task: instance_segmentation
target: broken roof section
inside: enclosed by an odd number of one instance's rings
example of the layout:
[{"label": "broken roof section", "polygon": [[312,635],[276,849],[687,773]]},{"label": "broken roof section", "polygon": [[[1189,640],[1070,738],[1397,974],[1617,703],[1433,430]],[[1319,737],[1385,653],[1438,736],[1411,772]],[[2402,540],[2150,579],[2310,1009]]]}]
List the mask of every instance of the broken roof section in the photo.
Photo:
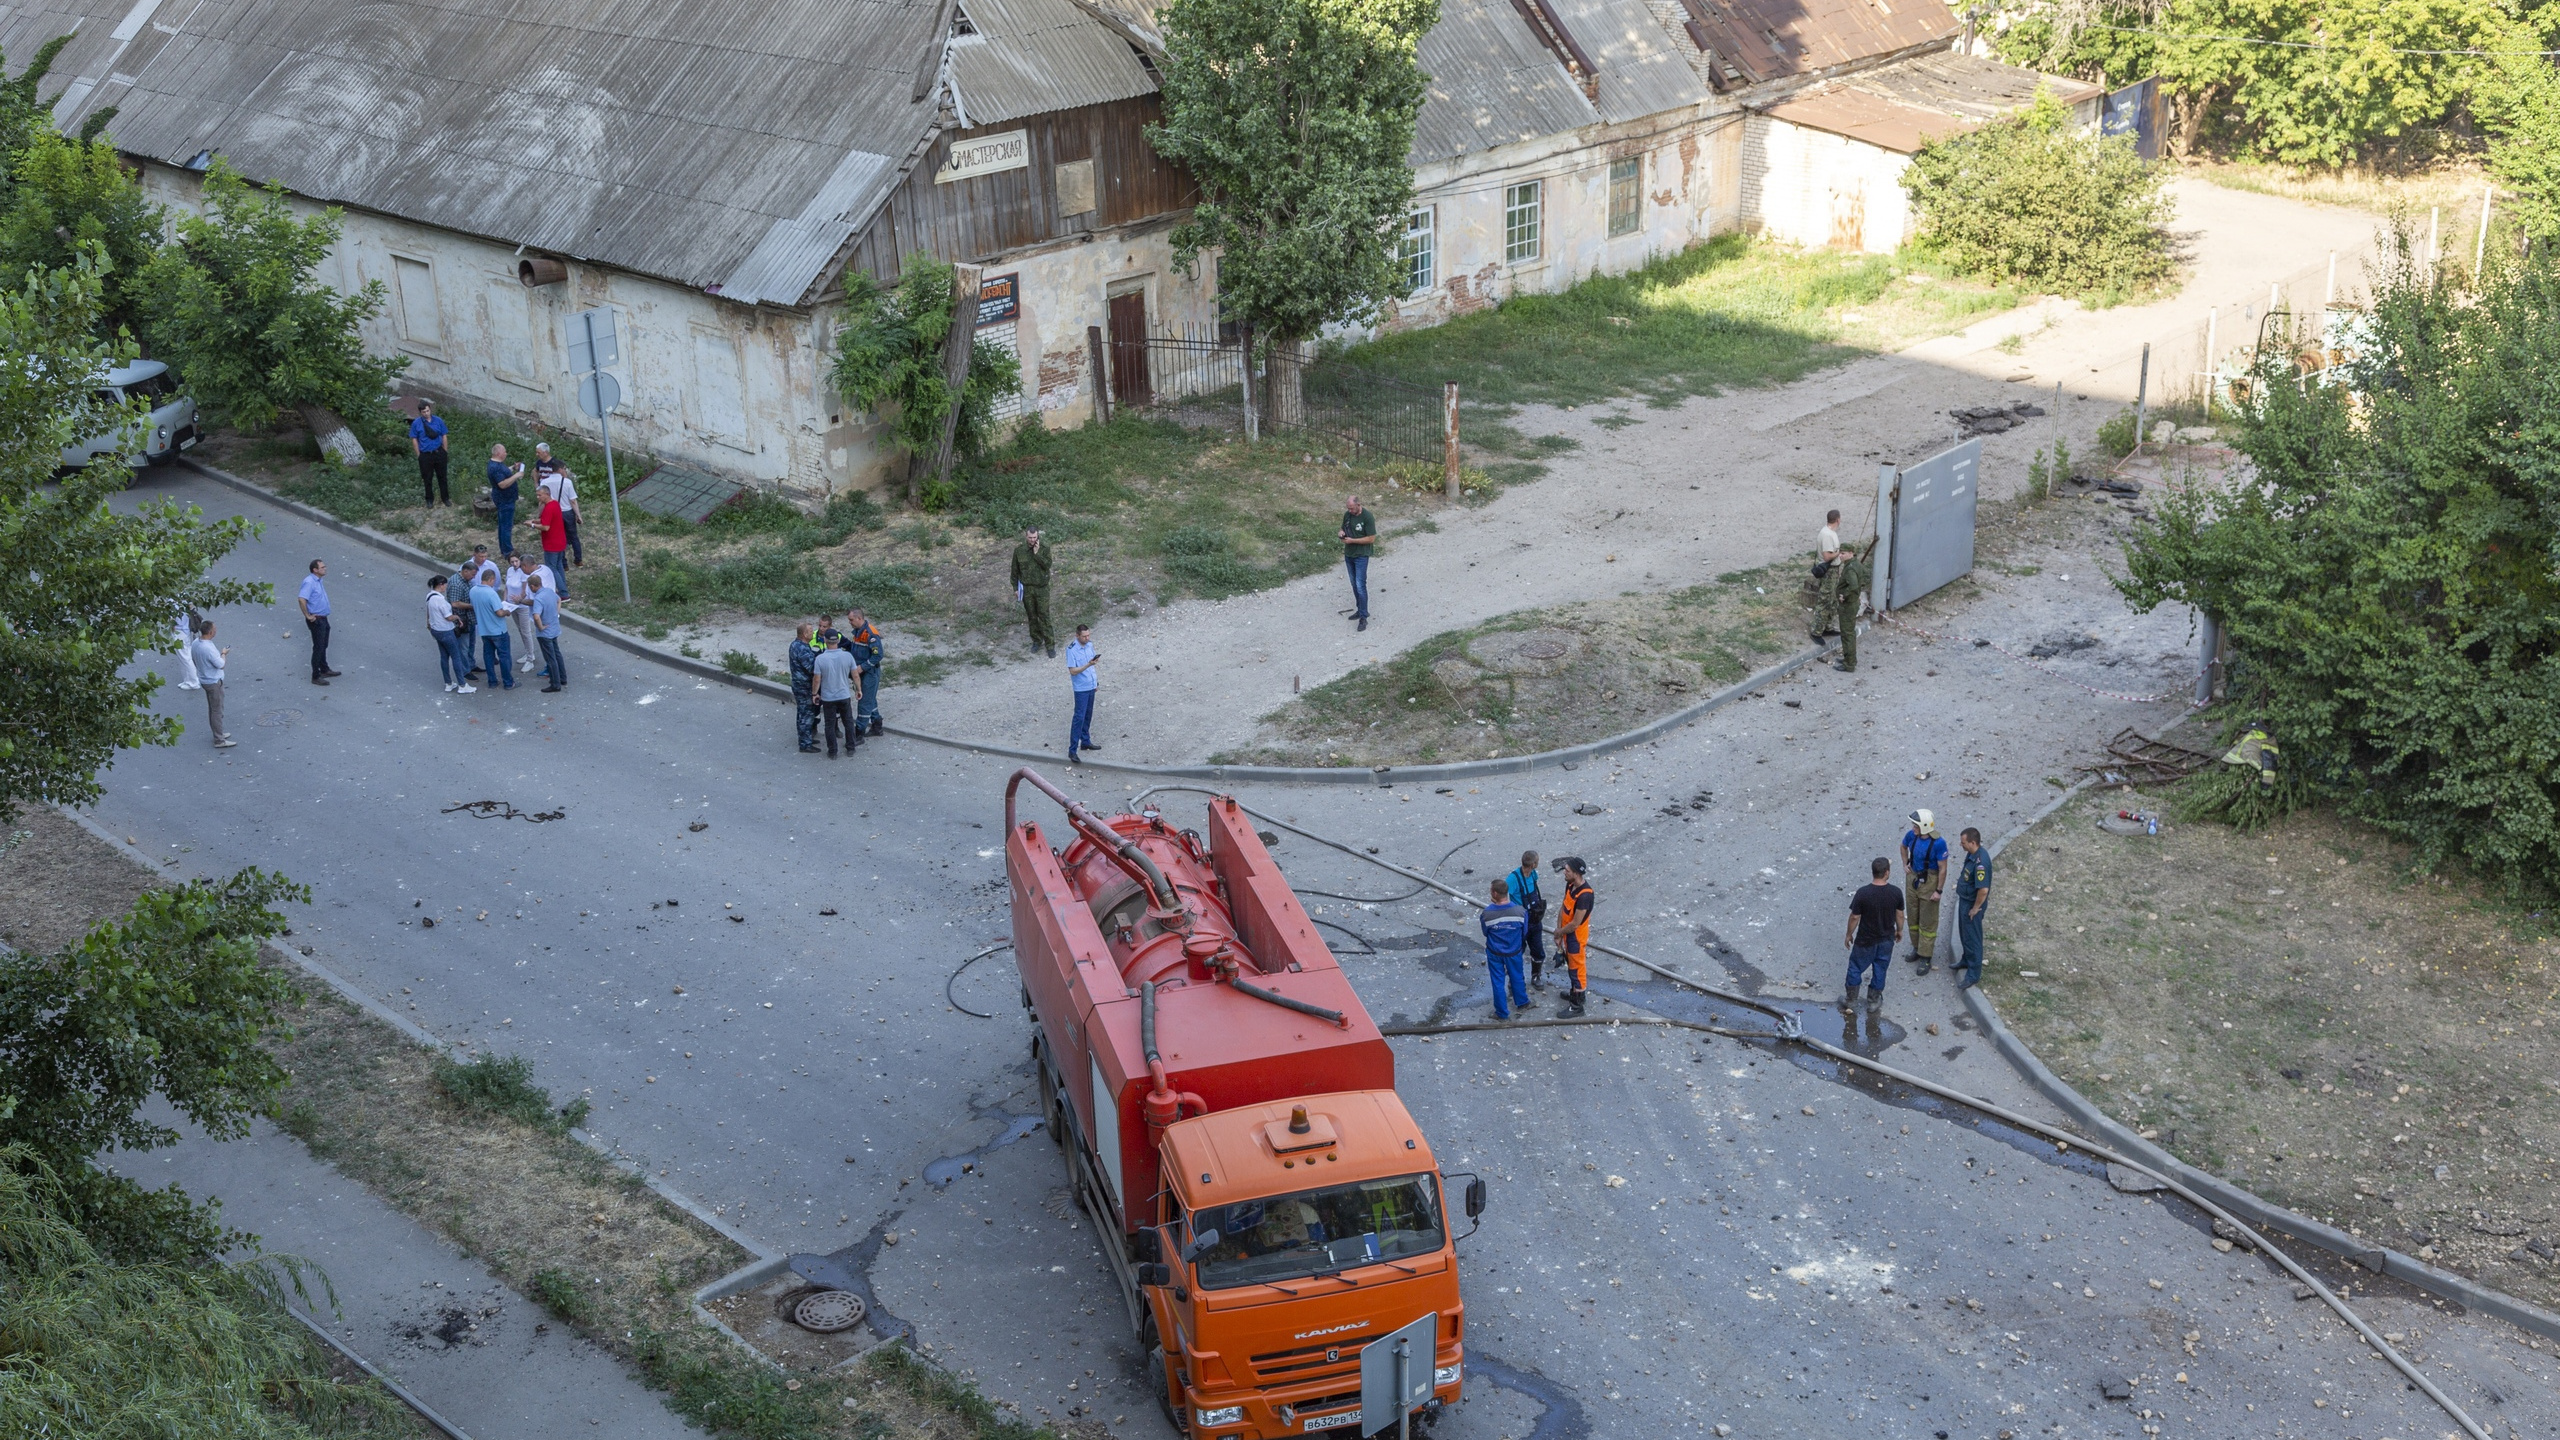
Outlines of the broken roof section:
[{"label": "broken roof section", "polygon": [[[1063,0],[972,0],[960,25],[943,0],[512,0],[500,5],[438,5],[416,0],[46,0],[0,14],[0,43],[19,66],[48,38],[77,31],[46,83],[65,127],[104,105],[119,109],[109,133],[123,151],[197,169],[216,153],[254,180],[279,182],[298,194],[658,277],[746,301],[794,305],[810,300],[942,120],[945,84],[960,89],[980,116],[1002,118],[1147,92],[1154,85],[1125,43]],[[965,57],[944,58],[943,42],[951,29],[972,30]]]},{"label": "broken roof section", "polygon": [[2051,87],[2066,106],[2077,106],[2101,94],[2098,87],[2066,77],[2051,76],[1971,55],[1941,53],[1918,56],[1831,82],[1768,107],[1763,113],[1787,123],[1842,136],[1896,153],[1913,154],[1929,141],[1976,127],[2030,105],[2039,86]]}]

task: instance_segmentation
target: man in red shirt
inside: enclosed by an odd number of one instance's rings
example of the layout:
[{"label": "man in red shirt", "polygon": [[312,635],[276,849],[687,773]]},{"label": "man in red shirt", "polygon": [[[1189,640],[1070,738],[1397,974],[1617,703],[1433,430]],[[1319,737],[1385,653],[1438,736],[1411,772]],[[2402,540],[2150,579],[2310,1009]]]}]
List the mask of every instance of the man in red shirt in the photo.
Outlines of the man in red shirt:
[{"label": "man in red shirt", "polygon": [[538,520],[544,562],[559,582],[556,598],[564,602],[569,598],[565,581],[567,569],[566,554],[568,548],[567,525],[563,508],[556,494],[551,494],[544,501]]}]

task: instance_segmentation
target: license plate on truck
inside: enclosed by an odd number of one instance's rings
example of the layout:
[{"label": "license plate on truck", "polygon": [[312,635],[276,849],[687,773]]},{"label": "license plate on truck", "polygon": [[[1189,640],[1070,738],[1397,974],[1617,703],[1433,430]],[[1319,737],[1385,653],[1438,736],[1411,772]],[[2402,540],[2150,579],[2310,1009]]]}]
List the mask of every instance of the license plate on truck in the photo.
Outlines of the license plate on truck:
[{"label": "license plate on truck", "polygon": [[1310,1431],[1356,1425],[1361,1417],[1361,1412],[1355,1410],[1324,1416],[1312,1417],[1304,1421],[1302,1430]]}]

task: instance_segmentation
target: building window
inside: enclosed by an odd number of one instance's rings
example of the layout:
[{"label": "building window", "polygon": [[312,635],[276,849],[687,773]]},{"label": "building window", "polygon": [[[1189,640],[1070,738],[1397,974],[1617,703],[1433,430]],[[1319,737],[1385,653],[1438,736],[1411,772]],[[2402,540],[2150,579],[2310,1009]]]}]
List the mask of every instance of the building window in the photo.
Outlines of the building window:
[{"label": "building window", "polygon": [[1533,181],[1506,187],[1504,194],[1505,254],[1506,264],[1537,260],[1540,253],[1540,218],[1541,182]]},{"label": "building window", "polygon": [[1400,243],[1399,256],[1405,272],[1405,293],[1412,296],[1431,289],[1436,284],[1436,242],[1435,209],[1424,206],[1409,213]]},{"label": "building window", "polygon": [[1609,174],[1609,201],[1607,235],[1613,238],[1634,233],[1641,227],[1642,187],[1642,163],[1640,157],[1611,162]]}]

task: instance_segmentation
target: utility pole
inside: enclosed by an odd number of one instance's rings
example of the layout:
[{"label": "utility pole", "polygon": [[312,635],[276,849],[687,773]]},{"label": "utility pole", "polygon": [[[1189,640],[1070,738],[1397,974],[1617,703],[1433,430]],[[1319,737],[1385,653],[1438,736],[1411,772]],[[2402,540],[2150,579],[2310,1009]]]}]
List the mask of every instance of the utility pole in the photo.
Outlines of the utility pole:
[{"label": "utility pole", "polygon": [[1444,385],[1444,482],[1446,499],[1455,500],[1462,499],[1462,485],[1459,428],[1459,384],[1452,380]]},{"label": "utility pole", "polygon": [[2142,345],[2138,376],[2135,450],[2138,454],[2147,439],[2147,386],[2151,347],[2149,341]]}]

